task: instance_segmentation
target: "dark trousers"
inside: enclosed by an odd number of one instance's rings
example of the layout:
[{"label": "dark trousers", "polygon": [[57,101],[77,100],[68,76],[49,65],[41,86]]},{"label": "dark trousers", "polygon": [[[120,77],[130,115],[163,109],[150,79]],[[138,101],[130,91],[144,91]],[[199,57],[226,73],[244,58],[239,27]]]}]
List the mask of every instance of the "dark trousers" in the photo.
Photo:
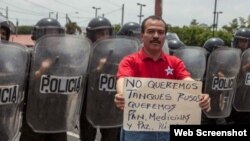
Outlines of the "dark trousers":
[{"label": "dark trousers", "polygon": [[33,131],[29,125],[25,122],[22,127],[20,141],[67,141],[67,136],[66,132],[58,133],[37,133]]}]

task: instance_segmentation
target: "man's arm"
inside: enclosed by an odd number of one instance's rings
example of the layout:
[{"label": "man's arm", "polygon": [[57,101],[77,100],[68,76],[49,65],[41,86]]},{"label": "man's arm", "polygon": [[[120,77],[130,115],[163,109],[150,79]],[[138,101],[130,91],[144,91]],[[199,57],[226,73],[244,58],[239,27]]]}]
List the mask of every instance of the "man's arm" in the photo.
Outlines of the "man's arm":
[{"label": "man's arm", "polygon": [[114,101],[117,107],[123,111],[124,107],[125,101],[123,94],[123,86],[124,78],[118,78],[116,87],[117,93],[115,96],[115,97]]}]

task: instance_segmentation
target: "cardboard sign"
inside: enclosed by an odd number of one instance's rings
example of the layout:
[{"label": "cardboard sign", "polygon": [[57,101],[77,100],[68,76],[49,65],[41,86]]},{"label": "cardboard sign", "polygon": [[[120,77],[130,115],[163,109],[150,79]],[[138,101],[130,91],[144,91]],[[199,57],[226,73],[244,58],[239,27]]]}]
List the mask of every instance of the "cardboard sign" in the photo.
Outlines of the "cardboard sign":
[{"label": "cardboard sign", "polygon": [[201,120],[201,109],[199,105],[202,83],[197,81],[187,81],[175,80],[161,79],[143,78],[127,77],[124,81],[124,86],[123,90],[125,99],[123,126],[124,129],[130,131],[169,131],[172,124],[200,124]]}]

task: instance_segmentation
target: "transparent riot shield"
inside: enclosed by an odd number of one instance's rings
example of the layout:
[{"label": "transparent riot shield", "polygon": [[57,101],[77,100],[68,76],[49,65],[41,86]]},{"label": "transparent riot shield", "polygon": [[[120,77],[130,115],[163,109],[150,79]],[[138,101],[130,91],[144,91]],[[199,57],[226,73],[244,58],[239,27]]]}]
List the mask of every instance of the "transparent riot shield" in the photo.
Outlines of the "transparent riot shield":
[{"label": "transparent riot shield", "polygon": [[235,93],[236,85],[236,78],[239,72],[240,66],[240,56],[241,52],[239,49],[226,47],[221,47],[213,51],[209,57],[206,75],[205,89],[205,93],[209,93],[211,100],[211,109],[209,112],[205,112],[206,116],[210,118],[224,118],[229,116],[231,112],[232,106],[232,101]]},{"label": "transparent riot shield", "polygon": [[116,75],[119,63],[121,59],[125,56],[134,52],[138,50],[139,45],[138,41],[133,38],[123,38],[119,37],[117,38],[113,38],[102,40],[94,45],[94,48],[90,60],[88,71],[89,76],[88,79],[87,101],[86,114],[87,118],[93,126],[98,127],[104,128],[117,127],[122,125],[122,120],[123,118],[122,113],[115,105],[114,101],[114,97],[116,93]]},{"label": "transparent riot shield", "polygon": [[244,51],[241,58],[241,65],[240,72],[237,79],[237,87],[234,100],[234,104],[233,105],[234,107],[237,111],[248,112],[250,111],[250,49],[248,49]]},{"label": "transparent riot shield", "polygon": [[29,59],[29,55],[26,47],[22,46],[22,45],[5,42],[0,41],[0,141],[12,141],[20,131],[21,121],[22,123],[23,104],[25,89],[27,80]]},{"label": "transparent riot shield", "polygon": [[28,97],[26,118],[27,116],[27,122],[35,132],[49,133],[64,132],[70,130],[72,130],[76,123],[77,118],[79,118],[79,108],[81,103],[83,90],[83,86],[85,82],[91,43],[85,38],[75,36],[59,35],[47,35],[49,36],[44,36],[36,43],[31,62],[30,83]]},{"label": "transparent riot shield", "polygon": [[162,49],[164,53],[169,54],[169,50],[167,37],[166,39],[165,37],[165,41]]},{"label": "transparent riot shield", "polygon": [[187,70],[190,72],[191,76],[194,80],[201,81],[203,80],[204,75],[206,67],[207,51],[203,48],[199,47],[195,47],[187,46],[188,47],[181,48],[175,51],[174,54],[175,56],[179,57],[183,61],[185,65]]}]

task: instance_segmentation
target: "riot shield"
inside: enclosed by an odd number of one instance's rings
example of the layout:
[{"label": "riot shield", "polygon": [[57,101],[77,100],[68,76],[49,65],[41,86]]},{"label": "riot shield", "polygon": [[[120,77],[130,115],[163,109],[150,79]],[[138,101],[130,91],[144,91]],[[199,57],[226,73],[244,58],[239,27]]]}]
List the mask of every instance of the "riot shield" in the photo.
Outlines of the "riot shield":
[{"label": "riot shield", "polygon": [[209,93],[211,100],[211,109],[209,112],[205,112],[206,116],[210,118],[224,118],[229,116],[231,111],[232,105],[232,100],[234,96],[236,87],[236,78],[239,72],[240,66],[240,56],[241,52],[239,49],[226,47],[220,47],[212,52],[210,56],[209,56],[207,69],[206,76],[205,89],[205,93]]},{"label": "riot shield", "polygon": [[121,59],[125,56],[134,52],[138,50],[139,45],[138,41],[133,38],[126,38],[116,37],[118,38],[113,38],[102,40],[94,45],[94,48],[90,60],[88,71],[89,76],[88,79],[87,101],[86,114],[87,118],[93,126],[98,127],[104,128],[117,127],[122,125],[122,120],[123,118],[122,113],[115,105],[114,101],[114,97],[116,93],[116,75],[119,63]]},{"label": "riot shield", "polygon": [[169,54],[169,50],[167,37],[166,39],[165,37],[165,41],[162,49],[164,53]]},{"label": "riot shield", "polygon": [[23,105],[24,96],[28,73],[29,55],[26,47],[16,44],[5,42],[0,41],[0,141],[10,141],[14,140],[15,136],[19,133],[22,121]]},{"label": "riot shield", "polygon": [[51,133],[64,132],[70,130],[72,130],[76,123],[77,118],[79,118],[79,108],[81,103],[83,90],[83,86],[85,82],[91,44],[89,40],[75,36],[59,35],[47,35],[39,39],[35,46],[31,63],[30,80],[26,114],[27,122],[35,132],[46,133]]},{"label": "riot shield", "polygon": [[194,80],[201,81],[203,80],[204,75],[206,67],[207,51],[203,48],[199,47],[195,47],[187,46],[188,47],[181,48],[175,51],[174,54],[176,56],[183,60],[184,63],[186,67],[186,69],[190,72],[191,76]]},{"label": "riot shield", "polygon": [[234,103],[233,105],[236,110],[239,111],[249,112],[250,110],[250,49],[248,49],[244,51],[241,58],[241,65],[240,72],[237,79],[237,87],[234,99]]}]

